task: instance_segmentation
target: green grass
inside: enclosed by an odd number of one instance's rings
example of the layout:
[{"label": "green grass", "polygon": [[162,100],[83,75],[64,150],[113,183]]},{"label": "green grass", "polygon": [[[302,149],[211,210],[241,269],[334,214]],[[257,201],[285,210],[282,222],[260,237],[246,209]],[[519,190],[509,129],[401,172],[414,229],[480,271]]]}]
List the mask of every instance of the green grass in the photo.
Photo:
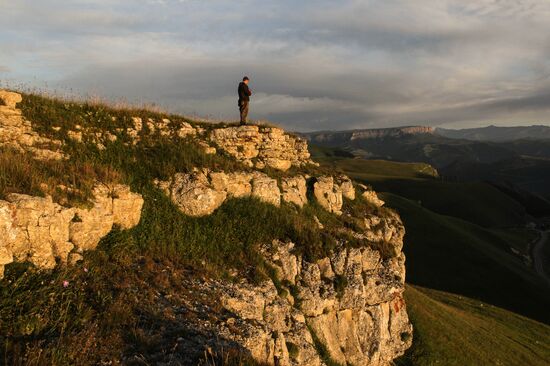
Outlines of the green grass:
[{"label": "green grass", "polygon": [[435,212],[460,218],[485,227],[497,227],[501,228],[524,225],[525,210],[521,204],[491,185],[484,183],[456,183],[443,181],[438,179],[434,169],[427,164],[421,163],[401,163],[386,161],[342,158],[321,160],[324,167],[329,167],[342,170],[351,177],[371,185],[375,190],[393,193],[421,203],[425,207]]},{"label": "green grass", "polygon": [[428,164],[424,163],[406,163],[381,160],[368,160],[357,158],[351,158],[328,156],[316,156],[312,154],[315,161],[332,170],[339,170],[344,171],[348,174],[356,176],[359,179],[371,181],[387,180],[391,178],[412,180],[419,179],[432,179],[438,176],[437,170]]},{"label": "green grass", "polygon": [[383,197],[389,206],[397,209],[403,219],[407,232],[405,238],[404,251],[407,257],[407,283],[450,292],[478,299],[550,324],[550,314],[546,311],[550,306],[550,298],[544,285],[532,270],[509,250],[509,243],[492,231],[460,219],[435,213],[419,205],[415,202],[393,194],[384,194]]},{"label": "green grass", "polygon": [[519,251],[523,255],[529,255],[530,245],[535,240],[539,237],[537,231],[531,229],[523,228],[510,228],[506,229],[492,229],[491,231],[507,242],[511,247]]},{"label": "green grass", "polygon": [[526,365],[547,365],[550,358],[550,327],[532,320],[467,297],[415,286],[408,286],[405,292],[405,298],[409,315],[414,327],[414,343],[405,356],[397,360],[396,365],[401,366],[455,365],[460,366],[495,365],[519,366]]},{"label": "green grass", "polygon": [[[90,197],[94,184],[99,181],[106,183],[114,182],[123,180],[122,174],[108,165],[75,160],[63,161],[52,161],[40,162],[35,160],[31,155],[0,147],[0,199],[4,199],[9,193],[22,193],[41,196],[48,194],[57,202],[75,206],[85,204]],[[66,187],[70,187],[69,191]]]}]

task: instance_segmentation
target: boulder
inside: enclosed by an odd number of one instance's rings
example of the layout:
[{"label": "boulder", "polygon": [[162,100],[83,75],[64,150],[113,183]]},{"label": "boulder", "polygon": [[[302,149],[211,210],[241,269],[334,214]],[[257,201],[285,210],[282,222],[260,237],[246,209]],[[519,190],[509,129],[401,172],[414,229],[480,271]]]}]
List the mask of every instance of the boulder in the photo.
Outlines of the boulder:
[{"label": "boulder", "polygon": [[340,187],[334,183],[333,177],[329,176],[323,176],[318,178],[314,185],[314,195],[319,204],[328,211],[336,214],[341,216],[342,212],[341,210],[343,203],[342,195],[342,191]]},{"label": "boulder", "polygon": [[297,176],[293,177],[286,177],[282,178],[281,186],[282,188],[282,197],[283,201],[287,202],[292,203],[299,207],[303,207],[303,205],[307,203],[307,194],[306,179],[302,176]]},{"label": "boulder", "polygon": [[307,147],[307,142],[299,138],[288,135],[281,129],[273,127],[262,127],[248,125],[236,127],[217,128],[212,131],[208,138],[220,148],[248,166],[254,166],[258,169],[262,169],[267,166],[276,169],[286,171],[292,166],[300,166],[311,163],[310,157]]},{"label": "boulder", "polygon": [[4,103],[6,107],[13,109],[15,109],[17,104],[21,102],[22,101],[22,97],[20,94],[3,90],[0,90],[0,98]]},{"label": "boulder", "polygon": [[384,201],[380,199],[375,191],[364,185],[359,185],[359,186],[363,191],[361,195],[366,201],[373,205],[377,207],[382,207],[385,203]]},{"label": "boulder", "polygon": [[209,182],[208,171],[197,170],[190,174],[178,173],[173,177],[172,182],[159,182],[159,187],[165,191],[174,203],[184,214],[197,217],[209,215],[222,205],[228,194],[222,190],[218,190]]},{"label": "boulder", "polygon": [[341,176],[339,179],[339,185],[342,192],[343,197],[344,197],[351,200],[355,200],[356,196],[356,192],[352,182],[350,178],[346,176]]}]

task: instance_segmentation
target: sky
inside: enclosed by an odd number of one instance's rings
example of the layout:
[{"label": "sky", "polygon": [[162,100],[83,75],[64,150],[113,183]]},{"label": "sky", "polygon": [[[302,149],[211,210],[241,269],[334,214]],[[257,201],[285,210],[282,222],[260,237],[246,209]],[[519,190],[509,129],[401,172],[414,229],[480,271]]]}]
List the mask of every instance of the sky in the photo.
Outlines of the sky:
[{"label": "sky", "polygon": [[170,112],[226,120],[238,120],[236,92],[238,82],[247,74],[251,79],[252,98],[250,118],[272,122],[295,131],[334,130],[420,125],[459,128],[493,125],[511,125],[550,124],[550,0],[317,0],[313,1],[267,0],[0,0],[0,84],[29,87],[141,103],[157,103]]}]

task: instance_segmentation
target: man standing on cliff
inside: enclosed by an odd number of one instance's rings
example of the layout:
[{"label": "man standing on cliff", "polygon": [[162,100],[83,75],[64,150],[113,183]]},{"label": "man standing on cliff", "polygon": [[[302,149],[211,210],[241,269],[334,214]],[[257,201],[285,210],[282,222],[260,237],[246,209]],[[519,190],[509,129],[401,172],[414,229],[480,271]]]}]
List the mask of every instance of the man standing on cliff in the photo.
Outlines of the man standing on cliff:
[{"label": "man standing on cliff", "polygon": [[238,103],[240,114],[240,124],[244,126],[247,122],[247,118],[249,109],[249,105],[250,97],[252,93],[248,87],[249,79],[246,75],[241,83],[240,81],[238,88],[238,92],[239,98]]}]

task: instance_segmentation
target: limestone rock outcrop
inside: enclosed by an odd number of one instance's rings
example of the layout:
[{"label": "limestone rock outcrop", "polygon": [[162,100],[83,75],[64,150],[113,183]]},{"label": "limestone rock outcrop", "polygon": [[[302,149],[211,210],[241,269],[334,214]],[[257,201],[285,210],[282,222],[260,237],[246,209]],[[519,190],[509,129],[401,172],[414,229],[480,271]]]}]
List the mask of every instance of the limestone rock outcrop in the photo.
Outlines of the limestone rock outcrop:
[{"label": "limestone rock outcrop", "polygon": [[[232,197],[237,198],[251,196],[256,197],[265,202],[279,206],[282,201],[294,204],[301,208],[308,202],[307,193],[307,178],[300,175],[281,178],[280,186],[276,179],[270,178],[267,174],[256,171],[252,172],[234,172],[230,173],[209,171],[209,169],[195,169],[191,174],[177,173],[168,181],[155,181],[156,185],[187,215],[197,217],[210,215],[225,202],[226,198]],[[314,196],[320,205],[328,211],[338,215],[342,215],[343,197],[352,200],[356,198],[355,189],[350,179],[345,176],[338,177],[336,181],[332,176],[322,176],[314,179],[313,190]]]},{"label": "limestone rock outcrop", "polygon": [[167,181],[157,182],[158,186],[167,194],[178,208],[185,214],[191,216],[205,216],[214,212],[225,200],[227,196],[227,192],[220,190],[216,190],[211,183],[207,171],[198,170],[190,174],[179,173],[173,176],[172,181]]},{"label": "limestone rock outcrop", "polygon": [[0,105],[0,147],[8,147],[23,152],[30,152],[36,159],[43,160],[60,160],[66,157],[59,149],[61,142],[43,137],[33,130],[31,122],[25,119],[22,115],[21,111],[17,107],[17,103],[22,102],[22,96],[17,93],[0,90],[0,100],[4,101]]},{"label": "limestone rock outcrop", "polygon": [[375,191],[368,187],[362,184],[358,185],[363,191],[361,195],[366,201],[372,204],[377,207],[382,207],[385,203],[384,201],[380,199]]},{"label": "limestone rock outcrop", "polygon": [[[352,247],[343,242],[326,257],[313,260],[304,258],[295,248],[295,243],[276,240],[262,247],[261,252],[273,273],[274,277],[259,284],[252,284],[243,279],[239,282],[218,282],[215,287],[223,307],[231,314],[228,320],[215,325],[216,334],[237,344],[251,354],[255,360],[270,365],[325,365],[318,352],[319,342],[327,351],[331,359],[340,364],[376,366],[387,365],[406,350],[412,343],[412,327],[409,321],[403,298],[405,275],[405,259],[402,249],[405,230],[399,216],[391,210],[378,208],[358,219],[354,229],[341,228],[363,244],[359,247]],[[157,182],[167,192],[187,192],[199,188],[220,194],[222,198],[211,205],[199,205],[197,201],[170,196],[184,213],[197,215],[191,207],[205,207],[201,215],[211,213],[228,197],[256,196],[275,205],[281,200],[301,207],[307,203],[307,180],[305,176],[282,177],[279,188],[276,180],[263,173],[235,172],[231,173],[197,170],[190,174],[184,174],[170,182]],[[314,196],[325,209],[342,216],[343,199],[356,199],[355,186],[346,176],[312,178]],[[175,181],[186,182],[186,189],[170,190]]]},{"label": "limestone rock outcrop", "polygon": [[343,197],[342,190],[337,184],[335,184],[333,176],[323,176],[318,178],[313,187],[315,197],[320,205],[328,211],[339,215],[342,214]]},{"label": "limestone rock outcrop", "polygon": [[293,177],[288,177],[282,178],[282,197],[284,201],[292,203],[300,207],[307,203],[307,188],[306,181],[305,177],[301,176],[297,176]]},{"label": "limestone rock outcrop", "polygon": [[281,192],[276,179],[271,178],[267,175],[257,171],[252,173],[242,172],[227,173],[223,172],[213,172],[207,169],[201,170],[197,169],[190,174],[180,173],[175,174],[170,181],[156,181],[157,185],[174,203],[184,214],[197,217],[209,215],[222,205],[228,197],[240,198],[249,196],[256,197],[262,201],[278,206],[281,202]]},{"label": "limestone rock outcrop", "polygon": [[0,235],[3,239],[0,243],[0,278],[3,273],[4,265],[14,262],[29,262],[40,268],[49,269],[54,267],[58,261],[66,263],[72,252],[95,249],[102,237],[109,233],[115,224],[123,228],[129,228],[137,225],[140,219],[143,202],[141,195],[130,192],[128,187],[121,185],[110,187],[99,185],[94,188],[94,196],[91,208],[74,208],[64,207],[52,201],[51,197],[38,197],[21,194],[9,194],[5,201],[0,199]]},{"label": "limestone rock outcrop", "polygon": [[[255,170],[243,167],[240,171],[227,172],[198,167],[187,173],[177,173],[168,180],[154,182],[184,214],[195,217],[210,215],[230,198],[254,197],[277,207],[284,203],[293,204],[292,212],[298,211],[312,199],[333,215],[316,213],[324,222],[310,212],[317,224],[311,225],[334,239],[335,244],[316,256],[308,252],[310,243],[292,242],[282,238],[266,243],[256,243],[270,278],[254,283],[236,275],[233,281],[212,278],[202,289],[217,302],[218,317],[213,321],[198,320],[216,336],[211,345],[222,339],[253,356],[256,361],[272,366],[326,365],[326,356],[339,365],[387,366],[411,345],[412,333],[403,298],[405,278],[405,257],[402,251],[405,230],[401,219],[395,212],[382,207],[384,203],[371,188],[352,182],[347,176],[314,176]],[[89,207],[65,207],[52,201],[51,197],[34,197],[22,194],[9,194],[0,204],[0,279],[7,263],[30,262],[40,268],[53,268],[59,263],[73,263],[82,259],[82,251],[95,249],[101,240],[116,225],[125,230],[139,224],[144,200],[125,185],[96,185]],[[70,139],[65,144],[92,143],[102,150],[115,142],[127,144],[152,143],[159,137],[165,142],[180,138],[177,143],[192,143],[206,154],[226,153],[253,169],[271,168],[283,171],[312,164],[305,140],[288,134],[279,128],[252,126],[228,127],[204,127],[178,119],[134,117],[114,131],[103,131],[98,127],[74,126],[63,134]],[[33,153],[38,158],[67,158],[54,148],[63,143],[44,138],[36,133],[16,108],[22,97],[17,93],[0,92],[0,145]],[[212,310],[199,301],[196,305],[210,315]],[[329,355],[320,355],[319,348],[324,348]],[[362,217],[350,216],[362,211]],[[370,205],[353,201],[366,200]],[[58,133],[63,127],[52,127]]]},{"label": "limestone rock outcrop", "polygon": [[285,171],[292,166],[301,166],[314,163],[310,160],[310,155],[307,148],[307,142],[303,139],[286,134],[282,129],[271,127],[262,127],[250,125],[246,126],[219,128],[212,130],[209,137],[217,146],[248,166],[261,169],[267,166],[273,168]]},{"label": "limestone rock outcrop", "polygon": [[256,286],[243,282],[223,285],[221,300],[222,306],[233,314],[230,332],[227,324],[220,325],[220,334],[235,341],[251,352],[252,356],[258,361],[273,365],[323,365],[314,340],[321,343],[327,350],[332,360],[340,364],[363,365],[387,365],[411,345],[412,327],[408,319],[403,298],[405,271],[403,253],[384,259],[377,250],[368,247],[360,248],[341,248],[334,251],[331,256],[310,262],[294,252],[294,243],[275,241],[262,249],[267,262],[275,269],[277,282],[285,288],[278,290],[270,279]]}]

